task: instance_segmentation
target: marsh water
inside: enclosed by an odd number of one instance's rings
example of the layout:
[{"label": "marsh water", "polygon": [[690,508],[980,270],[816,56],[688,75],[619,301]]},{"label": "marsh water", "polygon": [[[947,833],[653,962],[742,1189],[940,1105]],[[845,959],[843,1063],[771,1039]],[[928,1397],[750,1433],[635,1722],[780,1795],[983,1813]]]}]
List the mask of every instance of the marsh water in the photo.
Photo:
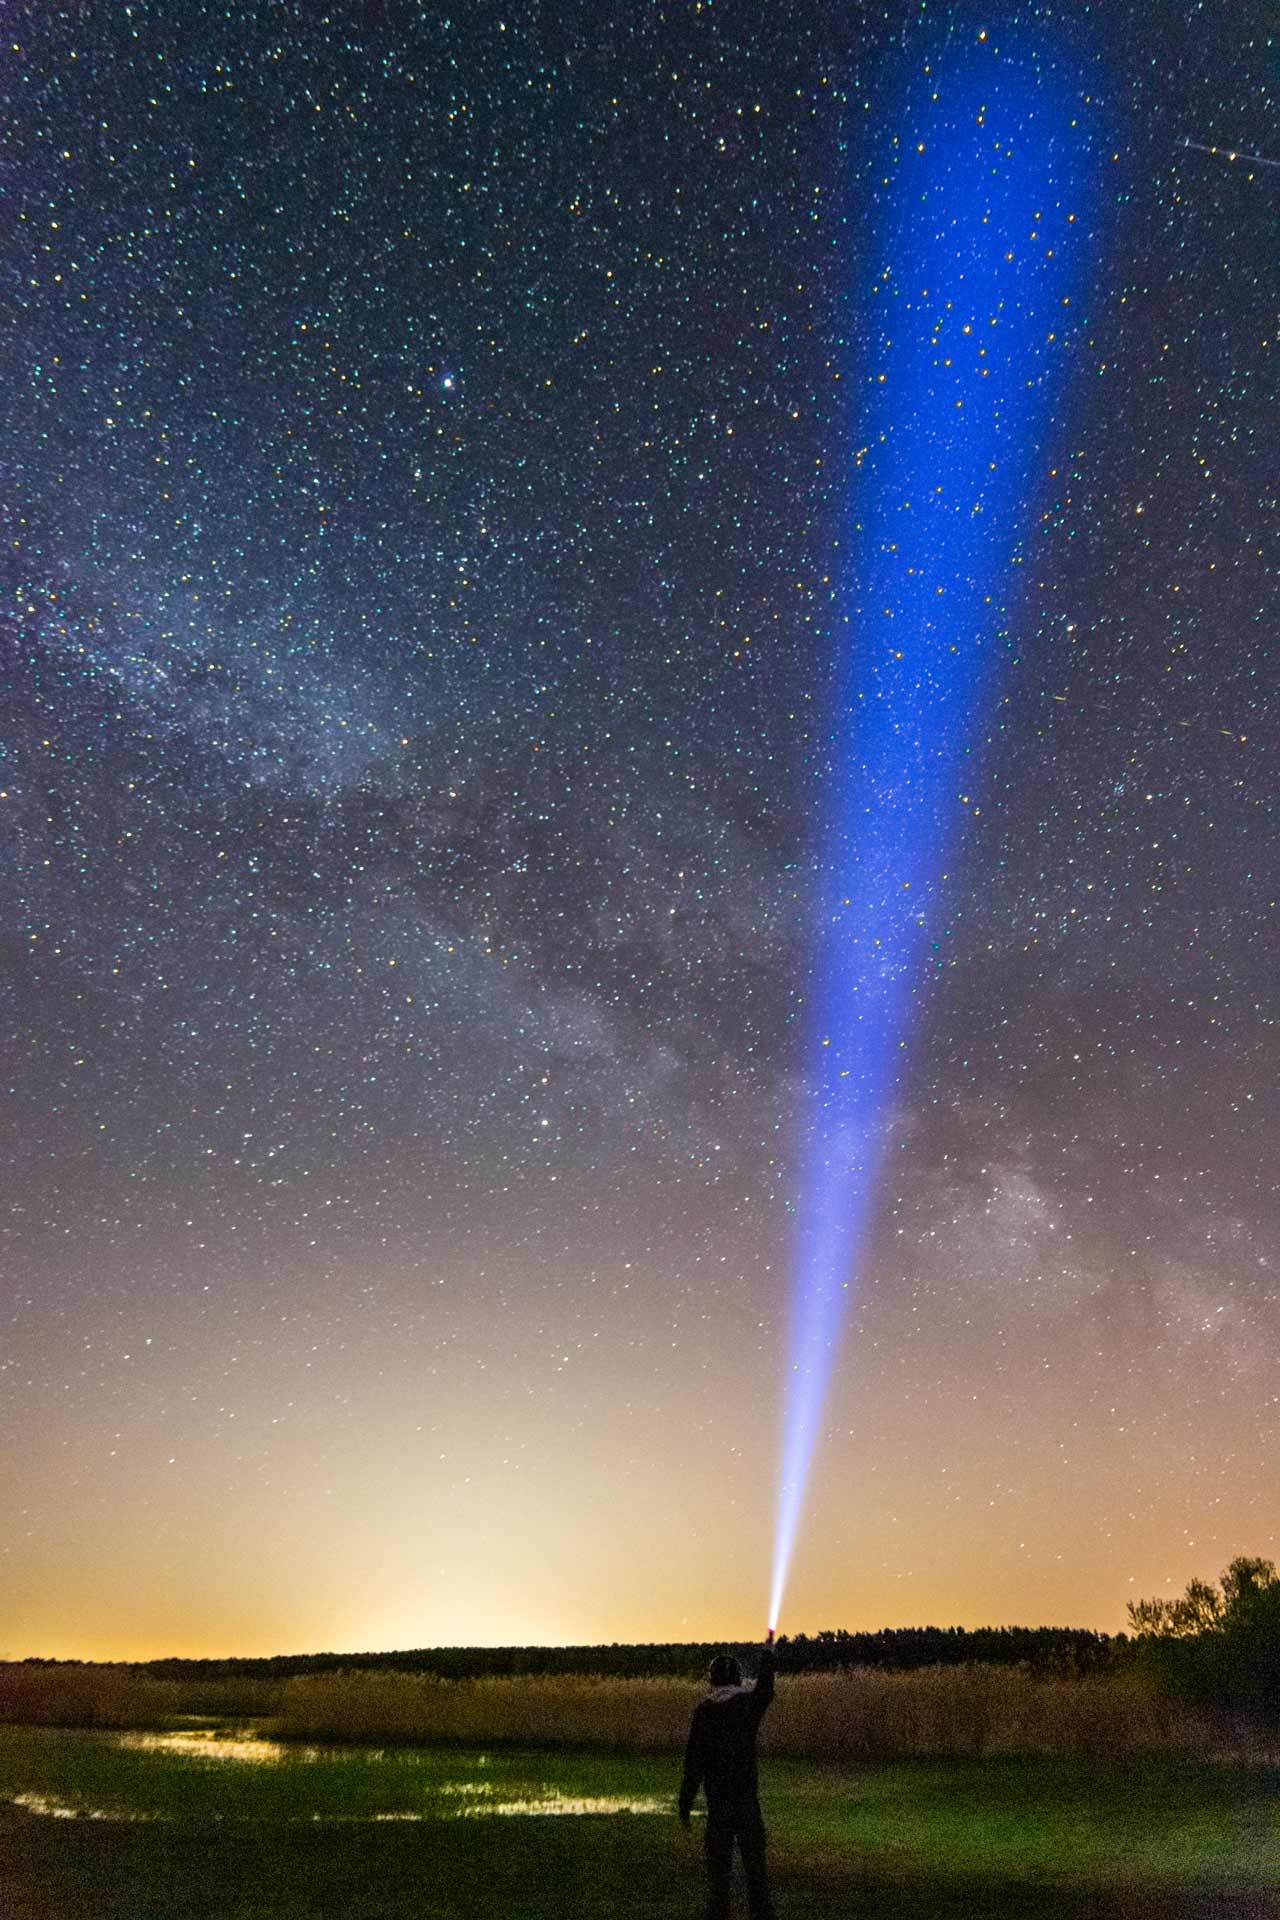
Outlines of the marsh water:
[{"label": "marsh water", "polygon": [[510,1817],[671,1815],[674,1794],[636,1790],[637,1783],[573,1777],[581,1771],[548,1754],[300,1744],[277,1739],[262,1725],[190,1723],[157,1731],[4,1728],[0,1800],[25,1812],[54,1819],[125,1821],[280,1819],[320,1821],[420,1821]]}]

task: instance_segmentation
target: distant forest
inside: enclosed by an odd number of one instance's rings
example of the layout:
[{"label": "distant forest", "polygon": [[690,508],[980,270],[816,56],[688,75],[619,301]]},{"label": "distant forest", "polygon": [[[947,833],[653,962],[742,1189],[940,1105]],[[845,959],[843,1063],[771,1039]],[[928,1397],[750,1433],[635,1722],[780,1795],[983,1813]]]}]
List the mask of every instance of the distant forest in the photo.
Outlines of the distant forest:
[{"label": "distant forest", "polygon": [[[238,1677],[281,1679],[299,1675],[352,1671],[387,1671],[429,1674],[442,1679],[572,1674],[622,1677],[701,1676],[724,1642],[566,1647],[430,1648],[374,1653],[321,1653],[253,1658],[194,1659],[166,1658],[139,1663],[114,1663],[165,1680],[192,1680]],[[813,1635],[780,1636],[776,1647],[779,1671],[792,1674],[871,1666],[899,1670],[973,1662],[1024,1667],[1036,1673],[1080,1674],[1111,1669],[1131,1644],[1125,1635],[1111,1636],[1085,1629],[1004,1627],[976,1629],[921,1627],[855,1633],[832,1629]],[[734,1646],[751,1672],[757,1642]],[[33,1658],[23,1664],[45,1666],[94,1664]]]}]

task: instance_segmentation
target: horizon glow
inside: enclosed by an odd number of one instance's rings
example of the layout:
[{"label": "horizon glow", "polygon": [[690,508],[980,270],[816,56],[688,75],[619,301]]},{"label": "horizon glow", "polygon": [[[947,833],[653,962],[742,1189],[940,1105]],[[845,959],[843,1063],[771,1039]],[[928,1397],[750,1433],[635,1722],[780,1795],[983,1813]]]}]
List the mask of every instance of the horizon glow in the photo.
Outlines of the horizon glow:
[{"label": "horizon glow", "polygon": [[768,1624],[777,1628],[828,1391],[872,1219],[891,1124],[895,1083],[923,991],[926,944],[940,942],[939,895],[980,766],[976,752],[991,723],[1012,563],[1046,470],[1065,358],[1077,322],[1075,299],[1093,229],[1099,187],[1090,116],[1038,43],[994,48],[984,43],[946,55],[913,77],[883,156],[867,237],[865,407],[860,411],[849,552],[849,638],[838,668],[809,1029],[808,1107],[795,1231],[787,1390]]}]

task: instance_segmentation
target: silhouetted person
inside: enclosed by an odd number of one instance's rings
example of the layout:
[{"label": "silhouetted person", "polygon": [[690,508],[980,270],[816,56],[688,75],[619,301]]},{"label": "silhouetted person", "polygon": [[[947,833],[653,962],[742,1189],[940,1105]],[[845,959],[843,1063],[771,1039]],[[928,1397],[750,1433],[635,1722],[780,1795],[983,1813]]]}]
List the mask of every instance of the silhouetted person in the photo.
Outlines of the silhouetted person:
[{"label": "silhouetted person", "polygon": [[759,1725],[774,1696],[775,1659],[770,1629],[754,1687],[743,1685],[740,1665],[734,1657],[721,1653],[712,1662],[709,1675],[710,1690],[694,1710],[687,1743],[678,1812],[686,1826],[699,1788],[705,1786],[708,1813],[705,1842],[708,1888],[707,1920],[729,1920],[733,1850],[736,1839],[745,1872],[750,1920],[774,1920],[766,1869],[766,1833],[759,1804],[756,1748]]}]

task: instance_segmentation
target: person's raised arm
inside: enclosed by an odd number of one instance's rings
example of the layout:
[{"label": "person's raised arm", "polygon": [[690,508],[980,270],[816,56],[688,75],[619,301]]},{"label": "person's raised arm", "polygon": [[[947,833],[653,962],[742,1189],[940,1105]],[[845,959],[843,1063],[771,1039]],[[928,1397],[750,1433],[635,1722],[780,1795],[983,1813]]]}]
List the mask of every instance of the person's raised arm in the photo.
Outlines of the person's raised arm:
[{"label": "person's raised arm", "polygon": [[761,1654],[757,1679],[752,1694],[752,1718],[758,1724],[774,1697],[776,1668],[774,1648],[774,1630],[770,1628]]}]

